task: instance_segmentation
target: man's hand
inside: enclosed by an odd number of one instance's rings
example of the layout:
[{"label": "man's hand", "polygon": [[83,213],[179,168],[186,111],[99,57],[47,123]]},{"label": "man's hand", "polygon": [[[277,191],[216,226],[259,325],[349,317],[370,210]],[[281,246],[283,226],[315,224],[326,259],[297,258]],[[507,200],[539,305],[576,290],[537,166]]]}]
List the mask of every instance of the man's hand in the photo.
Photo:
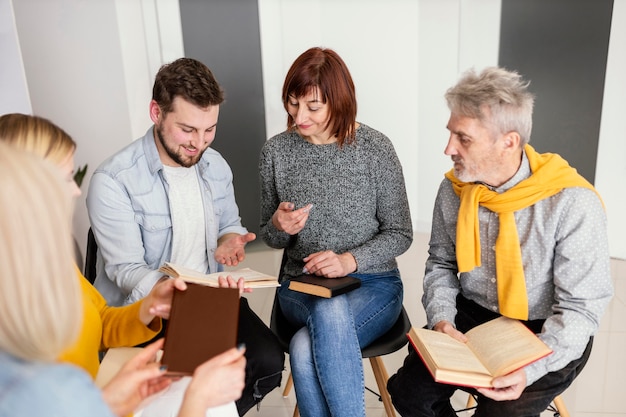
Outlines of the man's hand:
[{"label": "man's hand", "polygon": [[462,332],[458,331],[452,323],[448,321],[443,320],[435,324],[433,330],[447,334],[457,340],[463,343],[466,343],[468,339]]},{"label": "man's hand", "polygon": [[214,255],[217,262],[229,266],[236,266],[237,264],[245,259],[245,252],[244,248],[247,243],[256,239],[256,235],[253,233],[249,233],[242,235],[234,233],[230,233],[221,237],[218,241],[218,246]]},{"label": "man's hand", "polygon": [[477,390],[480,394],[497,401],[502,401],[515,400],[520,397],[526,386],[526,375],[524,370],[520,369],[507,375],[495,378],[492,380],[493,388],[477,388]]},{"label": "man's hand", "polygon": [[311,254],[302,260],[305,262],[303,272],[306,273],[331,278],[343,277],[357,270],[357,264],[352,254],[348,252],[338,255],[331,250]]},{"label": "man's hand", "polygon": [[295,206],[294,203],[288,202],[281,202],[275,213],[272,217],[272,222],[277,229],[285,232],[290,235],[294,235],[300,232],[304,227],[308,219],[309,213],[313,205],[309,204],[299,209],[295,210]]},{"label": "man's hand", "polygon": [[121,417],[126,416],[134,411],[137,406],[146,398],[167,388],[171,383],[171,379],[164,376],[165,369],[161,369],[159,364],[155,362],[157,351],[163,347],[163,338],[144,348],[141,352],[127,362],[120,370],[102,390],[104,400],[115,414]]},{"label": "man's hand", "polygon": [[157,316],[168,320],[170,312],[173,294],[175,289],[181,290],[186,290],[187,286],[183,280],[178,278],[175,279],[164,276],[157,283],[143,300],[139,312],[139,319],[148,327]]}]

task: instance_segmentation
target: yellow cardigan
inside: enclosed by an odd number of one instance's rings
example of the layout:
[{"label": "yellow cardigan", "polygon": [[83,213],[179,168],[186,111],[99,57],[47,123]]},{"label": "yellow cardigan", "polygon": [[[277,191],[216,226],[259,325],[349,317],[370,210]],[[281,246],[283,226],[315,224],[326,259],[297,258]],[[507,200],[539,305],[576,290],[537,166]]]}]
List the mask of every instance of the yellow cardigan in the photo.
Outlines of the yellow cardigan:
[{"label": "yellow cardigan", "polygon": [[81,289],[84,308],[84,318],[79,336],[75,343],[61,355],[59,360],[77,365],[84,369],[95,379],[99,366],[98,352],[107,348],[116,347],[134,346],[147,341],[156,336],[161,329],[162,323],[160,319],[154,320],[148,327],[139,320],[139,310],[143,300],[127,306],[119,307],[109,307],[102,296],[84,277],[77,267],[76,272],[81,284]]}]

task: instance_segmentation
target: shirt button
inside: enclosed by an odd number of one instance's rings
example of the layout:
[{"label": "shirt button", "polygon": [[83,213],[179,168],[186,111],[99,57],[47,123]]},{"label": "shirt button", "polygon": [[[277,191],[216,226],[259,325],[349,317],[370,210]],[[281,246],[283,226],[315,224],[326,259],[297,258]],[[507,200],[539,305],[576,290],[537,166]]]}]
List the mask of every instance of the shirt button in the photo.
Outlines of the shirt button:
[{"label": "shirt button", "polygon": [[496,278],[491,278],[491,282],[494,283],[496,282]]},{"label": "shirt button", "polygon": [[498,309],[497,306],[492,306],[492,310],[495,312],[497,312]]},{"label": "shirt button", "polygon": [[492,251],[495,251],[496,249],[495,245],[491,247]]}]

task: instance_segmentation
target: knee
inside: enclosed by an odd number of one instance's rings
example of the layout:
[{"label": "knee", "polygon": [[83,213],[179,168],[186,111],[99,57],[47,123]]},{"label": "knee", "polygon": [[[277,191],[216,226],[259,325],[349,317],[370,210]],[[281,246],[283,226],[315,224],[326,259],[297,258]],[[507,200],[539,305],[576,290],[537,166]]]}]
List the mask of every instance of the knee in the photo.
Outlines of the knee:
[{"label": "knee", "polygon": [[310,337],[307,328],[303,326],[299,331],[295,333],[291,340],[289,349],[290,359],[292,363],[297,363],[308,362],[312,361],[312,346]]}]

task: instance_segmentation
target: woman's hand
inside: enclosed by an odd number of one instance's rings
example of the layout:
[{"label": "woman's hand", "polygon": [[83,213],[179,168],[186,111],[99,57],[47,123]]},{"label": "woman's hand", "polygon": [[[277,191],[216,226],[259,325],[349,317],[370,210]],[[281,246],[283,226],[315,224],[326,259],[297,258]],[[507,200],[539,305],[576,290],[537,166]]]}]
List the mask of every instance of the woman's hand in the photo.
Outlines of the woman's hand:
[{"label": "woman's hand", "polygon": [[183,291],[187,289],[186,283],[181,279],[177,278],[175,279],[164,276],[157,283],[146,297],[142,301],[139,312],[139,319],[148,327],[157,316],[168,320],[170,312],[173,294],[175,289]]},{"label": "woman's hand", "polygon": [[163,347],[163,338],[143,348],[141,352],[127,362],[120,370],[102,390],[104,400],[116,415],[122,417],[132,413],[141,402],[148,397],[161,391],[168,387],[171,383],[171,379],[164,376],[165,370],[161,368],[159,364],[155,362],[157,352]]},{"label": "woman's hand", "polygon": [[281,202],[275,213],[272,217],[272,222],[277,229],[285,232],[290,235],[294,235],[300,232],[304,227],[308,218],[309,212],[314,205],[310,204],[294,211],[295,205],[290,202]]},{"label": "woman's hand", "polygon": [[306,273],[331,278],[343,277],[357,270],[357,264],[355,259],[352,254],[348,252],[338,255],[332,251],[324,251],[311,254],[302,260],[306,263],[305,264],[302,272]]},{"label": "woman's hand", "polygon": [[178,417],[187,417],[197,415],[204,415],[207,408],[225,404],[240,399],[244,386],[246,360],[244,356],[245,348],[233,348],[213,358],[199,366],[194,372],[192,379],[186,391]]}]

